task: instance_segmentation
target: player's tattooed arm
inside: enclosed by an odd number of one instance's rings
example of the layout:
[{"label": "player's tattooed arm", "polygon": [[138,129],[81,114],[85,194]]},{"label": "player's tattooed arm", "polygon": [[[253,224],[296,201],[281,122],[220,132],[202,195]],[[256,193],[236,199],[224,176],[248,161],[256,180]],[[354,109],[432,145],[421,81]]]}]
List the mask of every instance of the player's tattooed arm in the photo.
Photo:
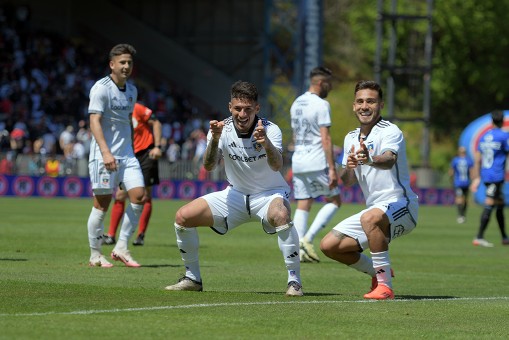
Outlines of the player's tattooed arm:
[{"label": "player's tattooed arm", "polygon": [[219,140],[221,136],[224,125],[223,121],[212,120],[210,123],[210,129],[212,137],[206,148],[204,156],[203,161],[204,168],[208,171],[212,171],[218,163],[219,153],[218,147],[219,143]]},{"label": "player's tattooed arm", "polygon": [[204,168],[208,171],[212,171],[214,169],[218,162],[218,158],[219,154],[218,145],[219,141],[217,140],[212,139],[208,145],[205,152],[204,156],[203,161]]},{"label": "player's tattooed arm", "polygon": [[266,134],[266,131],[262,123],[261,118],[258,122],[253,134],[256,141],[263,146],[266,152],[267,157],[267,161],[270,167],[274,171],[278,171],[282,168],[283,164],[283,158],[281,153],[272,143]]},{"label": "player's tattooed arm", "polygon": [[345,168],[341,168],[343,169],[339,170],[339,176],[345,186],[350,186],[356,183],[357,183],[357,179],[355,175],[355,173],[353,169]]},{"label": "player's tattooed arm", "polygon": [[283,158],[281,152],[273,146],[273,145],[269,140],[270,145],[269,146],[265,148],[267,156],[267,161],[269,165],[273,171],[278,171],[282,168],[283,162]]},{"label": "player's tattooed arm", "polygon": [[372,157],[372,162],[370,165],[379,169],[385,169],[383,170],[391,169],[397,161],[397,154],[396,154],[391,151],[387,151],[380,155],[376,155]]}]

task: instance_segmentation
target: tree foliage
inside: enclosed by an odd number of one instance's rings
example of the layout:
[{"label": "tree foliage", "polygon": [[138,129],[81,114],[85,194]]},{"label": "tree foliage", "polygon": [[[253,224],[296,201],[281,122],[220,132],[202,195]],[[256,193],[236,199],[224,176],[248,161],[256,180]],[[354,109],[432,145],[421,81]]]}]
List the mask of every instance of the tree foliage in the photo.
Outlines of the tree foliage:
[{"label": "tree foliage", "polygon": [[509,93],[509,69],[507,65],[507,57],[509,53],[509,21],[507,15],[509,8],[509,2],[492,0],[479,1],[471,0],[450,0],[446,1],[436,1],[436,7],[434,13],[434,49],[432,83],[432,125],[437,131],[460,130],[472,120],[496,108],[509,109],[509,99],[506,94]]},{"label": "tree foliage", "polygon": [[[509,81],[509,69],[506,64],[509,53],[509,21],[507,15],[509,8],[509,1],[489,0],[478,1],[472,0],[455,0],[435,1],[432,17],[433,38],[432,85],[431,103],[432,107],[431,126],[438,131],[460,130],[473,119],[496,108],[509,109]],[[325,0],[325,39],[324,56],[326,63],[334,64],[346,81],[361,77],[372,77],[375,59],[376,39],[375,27],[377,15],[377,1],[369,0],[347,1]],[[398,49],[395,64],[411,64],[418,65],[422,56],[416,50],[421,44],[418,35],[423,34],[426,28],[421,21],[401,21],[397,26]],[[397,9],[398,14],[425,14],[426,0],[398,0]],[[406,88],[400,88],[400,100],[404,103],[417,94]],[[384,36],[384,52],[388,49],[387,35]],[[384,0],[385,12],[392,1]],[[401,82],[405,81],[404,77],[395,78]],[[400,110],[404,110],[405,105],[400,105]]]},{"label": "tree foliage", "polygon": [[[433,47],[431,77],[431,119],[430,124],[432,140],[432,167],[444,170],[455,151],[455,145],[462,130],[474,119],[496,108],[509,109],[509,69],[507,63],[509,52],[509,21],[506,16],[509,11],[509,1],[491,0],[434,0],[432,16]],[[377,0],[325,0],[324,60],[339,76],[339,82],[352,83],[360,78],[373,78],[377,39],[376,32]],[[398,45],[395,62],[397,66],[405,65],[422,66],[423,50],[423,38],[428,24],[422,21],[401,21],[396,25],[396,37]],[[409,75],[401,74],[396,76],[395,108],[400,116],[413,116],[421,114],[423,94],[420,74]],[[397,14],[426,14],[427,0],[397,0]],[[386,34],[383,41],[383,61],[387,61],[388,39]],[[384,11],[388,12],[393,1],[384,0]],[[443,148],[445,144],[451,148],[449,153]],[[441,149],[440,157],[434,151]]]}]

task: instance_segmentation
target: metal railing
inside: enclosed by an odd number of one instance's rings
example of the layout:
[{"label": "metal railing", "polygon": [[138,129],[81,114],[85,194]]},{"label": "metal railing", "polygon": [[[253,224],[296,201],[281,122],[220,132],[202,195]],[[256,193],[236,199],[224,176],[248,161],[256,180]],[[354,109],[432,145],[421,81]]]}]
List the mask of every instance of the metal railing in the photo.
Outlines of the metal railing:
[{"label": "metal railing", "polygon": [[[201,164],[190,160],[182,160],[170,163],[166,158],[159,159],[159,174],[161,180],[172,179],[179,180],[190,179],[199,179],[217,181],[222,181],[226,179],[223,163],[219,163],[215,170],[208,172],[204,171]],[[39,176],[46,175],[45,165],[49,157],[44,155],[29,155],[19,154],[13,163],[12,175],[20,175]],[[60,163],[59,176],[69,176],[88,177],[88,159],[66,159],[62,154],[55,157]],[[7,158],[7,153],[0,154],[0,159]]]}]

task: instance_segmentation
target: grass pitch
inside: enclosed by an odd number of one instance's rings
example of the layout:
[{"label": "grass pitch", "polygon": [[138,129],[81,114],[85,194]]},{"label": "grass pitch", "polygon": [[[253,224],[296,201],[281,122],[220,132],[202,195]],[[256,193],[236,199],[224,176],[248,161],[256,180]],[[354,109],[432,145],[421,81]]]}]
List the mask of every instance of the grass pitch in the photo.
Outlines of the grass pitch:
[{"label": "grass pitch", "polygon": [[[200,255],[205,292],[165,292],[163,287],[176,281],[184,272],[173,230],[173,216],[183,201],[156,200],[144,247],[130,247],[133,255],[144,267],[127,268],[117,262],[109,269],[88,267],[89,254],[86,223],[91,207],[91,199],[1,198],[0,203],[0,339],[84,339],[97,338],[120,339],[195,339],[320,339],[353,338],[357,339],[434,338],[507,338],[509,331],[509,246],[502,247],[494,215],[485,237],[496,244],[494,248],[473,247],[471,242],[477,230],[481,208],[471,204],[465,225],[457,225],[455,207],[421,206],[418,226],[414,232],[391,243],[391,258],[396,276],[393,281],[396,299],[392,301],[363,301],[362,296],[369,289],[370,279],[361,273],[322,257],[321,264],[302,264],[302,276],[305,296],[301,298],[285,298],[286,272],[275,236],[266,235],[257,223],[247,224],[222,237],[207,228],[200,229]],[[357,205],[343,205],[332,222],[315,240],[315,246],[333,225],[362,208]],[[314,203],[311,218],[322,204]],[[108,255],[113,246],[103,246],[103,252]]]}]

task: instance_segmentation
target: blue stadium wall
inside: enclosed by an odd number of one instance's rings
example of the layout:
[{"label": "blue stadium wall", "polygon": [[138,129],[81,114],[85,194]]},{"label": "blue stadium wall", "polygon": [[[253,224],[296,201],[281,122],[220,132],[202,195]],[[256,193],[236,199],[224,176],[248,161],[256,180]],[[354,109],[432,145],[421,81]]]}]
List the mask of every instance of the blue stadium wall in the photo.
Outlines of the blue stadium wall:
[{"label": "blue stadium wall", "polygon": [[[36,197],[51,198],[55,197],[74,198],[87,198],[92,197],[92,193],[89,178],[75,177],[58,177],[56,178],[44,176],[39,177],[35,176],[22,176],[0,175],[0,196],[11,197]],[[153,188],[153,196],[157,199],[179,199],[190,200],[211,192],[224,189],[228,184],[227,182],[184,180],[163,180],[161,183]],[[444,189],[426,188],[424,189],[414,188],[419,197],[420,203],[427,205],[452,205],[454,202],[454,193],[452,189]],[[362,192],[358,186],[342,187],[342,201],[345,203],[365,203]]]}]

